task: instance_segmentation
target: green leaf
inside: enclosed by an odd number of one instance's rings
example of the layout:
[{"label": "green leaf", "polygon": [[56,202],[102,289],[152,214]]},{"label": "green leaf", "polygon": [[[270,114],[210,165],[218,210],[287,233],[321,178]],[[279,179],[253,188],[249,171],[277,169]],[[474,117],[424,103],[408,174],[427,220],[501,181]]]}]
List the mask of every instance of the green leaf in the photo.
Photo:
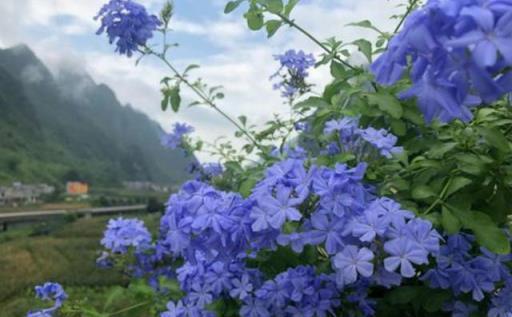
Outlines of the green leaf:
[{"label": "green leaf", "polygon": [[289,17],[294,8],[299,2],[301,0],[289,0],[286,6],[285,5],[284,14],[287,17]]},{"label": "green leaf", "polygon": [[169,101],[170,96],[169,95],[167,92],[165,92],[163,98],[161,102],[161,107],[162,111],[166,111],[168,107]]},{"label": "green leaf", "polygon": [[436,196],[436,194],[429,186],[425,185],[419,185],[415,187],[414,187],[411,194],[414,199],[419,199],[419,200]]},{"label": "green leaf", "polygon": [[103,306],[103,311],[107,311],[109,309],[113,302],[122,297],[124,293],[124,289],[122,287],[116,286],[109,291],[106,296],[106,299]]},{"label": "green leaf", "polygon": [[169,90],[170,100],[171,106],[174,112],[178,112],[180,107],[181,101],[180,90],[181,89],[177,86]]},{"label": "green leaf", "polygon": [[462,224],[459,220],[450,210],[445,207],[442,208],[441,223],[442,225],[447,234],[454,234],[460,231]]},{"label": "green leaf", "polygon": [[256,31],[261,29],[264,25],[264,19],[263,14],[256,9],[254,9],[254,8],[250,10],[244,15],[247,21],[248,26],[250,30]]},{"label": "green leaf", "polygon": [[296,109],[302,109],[306,108],[309,109],[313,108],[317,108],[321,109],[322,108],[328,107],[331,105],[324,99],[320,97],[309,97],[309,98],[305,100],[294,105],[295,110]]},{"label": "green leaf", "polygon": [[390,303],[395,304],[406,304],[411,302],[419,296],[421,292],[421,287],[417,286],[401,286],[403,287],[396,288],[392,290],[388,293],[386,297],[389,301]]},{"label": "green leaf", "polygon": [[224,11],[225,14],[231,13],[233,11],[244,1],[242,0],[237,0],[235,1],[229,1],[226,5]]},{"label": "green leaf", "polygon": [[481,175],[485,171],[486,167],[486,163],[482,157],[473,154],[465,153],[461,153],[454,155],[457,161],[458,168],[462,171],[469,174],[474,175]]},{"label": "green leaf", "polygon": [[273,36],[279,29],[282,25],[282,21],[278,20],[270,20],[266,22],[266,26],[267,36],[269,38]]},{"label": "green leaf", "polygon": [[386,39],[384,38],[379,38],[376,43],[376,47],[379,48],[383,47],[386,42]]},{"label": "green leaf", "polygon": [[372,24],[371,21],[367,20],[363,20],[358,22],[352,23],[347,24],[347,26],[353,26],[362,28],[369,29],[373,30],[379,33],[379,34],[383,34],[383,32],[381,31]]},{"label": "green leaf", "polygon": [[446,194],[444,198],[448,197],[466,186],[472,183],[472,180],[468,178],[460,176],[456,176],[451,180],[446,192]]},{"label": "green leaf", "polygon": [[250,195],[255,184],[257,183],[258,179],[253,177],[250,177],[241,183],[239,190],[240,194],[244,197],[248,197]]},{"label": "green leaf", "polygon": [[500,229],[495,225],[493,226],[477,226],[472,229],[475,234],[477,242],[491,251],[497,254],[509,254],[511,249],[510,248],[510,243],[506,234]]},{"label": "green leaf", "polygon": [[508,141],[506,137],[498,129],[494,128],[491,128],[483,127],[478,129],[480,133],[486,140],[490,144],[495,147],[499,150],[503,152],[507,152],[510,151],[510,146]]},{"label": "green leaf", "polygon": [[199,68],[200,66],[196,64],[190,64],[192,65],[188,65],[185,70],[184,73],[187,73],[192,70],[195,69]]},{"label": "green leaf", "polygon": [[224,165],[227,170],[229,170],[233,171],[237,173],[242,173],[243,171],[243,169],[239,162],[233,161],[229,161],[224,164]]},{"label": "green leaf", "polygon": [[247,122],[247,117],[243,115],[241,116],[238,117],[238,118],[240,122],[241,122],[243,126],[245,126]]},{"label": "green leaf", "polygon": [[492,252],[498,254],[507,254],[511,252],[510,243],[507,236],[487,214],[477,211],[462,211],[454,208],[450,208],[460,220],[465,228],[472,230],[475,235],[477,242],[488,249]]},{"label": "green leaf", "polygon": [[372,43],[367,40],[363,39],[359,39],[351,43],[357,46],[359,50],[360,51],[364,54],[370,63],[372,62]]},{"label": "green leaf", "polygon": [[421,297],[423,300],[422,307],[428,312],[432,313],[440,311],[445,303],[450,299],[452,295],[448,291],[438,290],[433,290],[427,289],[429,290],[424,291]]},{"label": "green leaf", "polygon": [[398,136],[403,136],[406,134],[407,130],[407,128],[405,122],[401,120],[396,119],[392,119],[390,123],[391,129],[393,133],[394,134]]},{"label": "green leaf", "polygon": [[340,63],[336,61],[332,61],[331,65],[330,66],[330,71],[332,76],[337,79],[346,79],[347,77],[347,72],[344,66]]},{"label": "green leaf", "polygon": [[401,104],[396,98],[396,97],[391,95],[382,93],[376,94],[366,94],[367,98],[370,105],[376,105],[381,110],[387,113],[396,119],[400,119],[403,114],[403,109]]},{"label": "green leaf", "polygon": [[449,143],[444,143],[440,145],[433,146],[427,153],[429,157],[438,159],[441,158],[448,152],[455,148],[458,144],[457,142],[447,142]]},{"label": "green leaf", "polygon": [[283,10],[283,4],[282,0],[265,0],[264,2],[269,12],[276,14],[280,14]]}]

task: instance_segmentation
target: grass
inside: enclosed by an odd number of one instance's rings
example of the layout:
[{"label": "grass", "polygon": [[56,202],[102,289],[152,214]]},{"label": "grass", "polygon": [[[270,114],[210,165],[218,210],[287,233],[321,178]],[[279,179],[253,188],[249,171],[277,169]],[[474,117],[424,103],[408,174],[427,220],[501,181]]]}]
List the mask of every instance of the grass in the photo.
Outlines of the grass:
[{"label": "grass", "polygon": [[[99,241],[109,217],[100,217],[87,219],[83,218],[72,222],[65,222],[53,227],[49,225],[50,230],[43,230],[39,227],[33,228],[22,227],[0,234],[0,286],[0,317],[10,317],[25,316],[26,312],[35,305],[32,290],[34,285],[49,281],[59,282],[71,293],[75,292],[88,293],[100,302],[101,295],[116,285],[126,285],[127,281],[121,274],[111,271],[99,269],[95,265],[95,260],[100,246]],[[152,214],[141,217],[151,229],[157,226],[158,214]],[[43,232],[49,234],[33,236],[37,233]]]}]

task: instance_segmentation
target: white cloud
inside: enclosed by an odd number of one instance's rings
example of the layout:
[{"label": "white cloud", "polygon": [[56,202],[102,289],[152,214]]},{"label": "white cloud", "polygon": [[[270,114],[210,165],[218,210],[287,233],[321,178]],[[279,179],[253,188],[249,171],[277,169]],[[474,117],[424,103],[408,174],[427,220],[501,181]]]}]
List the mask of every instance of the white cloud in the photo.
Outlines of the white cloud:
[{"label": "white cloud", "polygon": [[23,69],[21,73],[21,78],[25,81],[32,83],[36,83],[41,82],[44,78],[44,74],[42,69],[37,65],[26,65]]},{"label": "white cloud", "polygon": [[208,29],[203,25],[198,23],[191,22],[191,21],[184,20],[177,18],[173,18],[172,22],[170,27],[175,31],[194,35],[205,35],[208,33]]},{"label": "white cloud", "polygon": [[[131,104],[162,124],[165,128],[169,128],[172,122],[183,120],[196,126],[197,135],[211,142],[221,135],[231,137],[234,130],[229,123],[208,109],[198,107],[184,110],[178,114],[169,112],[163,113],[160,109],[159,80],[168,72],[160,64],[144,61],[137,67],[133,66],[136,60],[93,51],[78,52],[62,41],[59,32],[43,39],[22,37],[17,30],[31,25],[50,25],[55,16],[68,15],[77,19],[59,31],[63,33],[86,32],[95,29],[92,17],[105,0],[5,0],[0,2],[0,11],[5,12],[9,23],[0,20],[0,41],[10,44],[15,40],[28,42],[45,61],[51,64],[55,70],[62,61],[69,64],[83,65],[97,82],[103,82],[112,87],[122,102]],[[319,54],[322,50],[297,31],[284,26],[274,38],[266,42],[256,41],[264,35],[255,35],[247,29],[245,22],[238,11],[238,15],[225,16],[219,13],[218,18],[207,21],[189,21],[178,15],[171,26],[175,31],[203,38],[221,52],[198,60],[191,61],[184,59],[175,61],[181,68],[190,62],[202,64],[193,74],[203,77],[208,84],[225,86],[226,98],[218,102],[221,108],[235,117],[242,114],[248,115],[250,121],[260,124],[271,118],[273,113],[287,113],[278,92],[272,90],[271,83],[267,80],[277,67],[271,56],[290,48],[302,49]],[[392,30],[397,21],[390,21],[388,17],[401,11],[395,7],[401,0],[390,1],[378,0],[345,0],[341,2],[333,0],[316,0],[297,6],[293,16],[294,20],[321,40],[333,35],[347,42],[361,37],[371,39],[376,36],[370,31],[344,26],[351,22],[368,19],[386,31]],[[311,80],[320,87],[331,79],[326,68],[311,71]],[[222,8],[225,0],[209,0]],[[190,100],[194,97],[184,90],[185,99]],[[145,2],[156,6],[157,0],[146,0]],[[181,43],[181,49],[186,49],[187,43]],[[90,46],[94,47],[92,36]],[[23,20],[19,14],[24,14]]]}]

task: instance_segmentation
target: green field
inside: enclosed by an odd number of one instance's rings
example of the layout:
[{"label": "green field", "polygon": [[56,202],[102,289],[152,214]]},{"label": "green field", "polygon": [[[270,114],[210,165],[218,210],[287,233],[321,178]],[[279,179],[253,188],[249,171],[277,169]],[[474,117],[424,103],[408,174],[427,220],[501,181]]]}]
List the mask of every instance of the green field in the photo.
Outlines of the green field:
[{"label": "green field", "polygon": [[[96,267],[95,262],[100,245],[99,241],[106,223],[110,217],[100,217],[73,221],[64,219],[58,222],[31,226],[18,227],[4,233],[0,233],[0,278],[0,317],[12,317],[25,316],[29,308],[40,307],[41,303],[34,299],[33,286],[46,281],[53,281],[61,283],[73,299],[73,294],[80,294],[81,300],[94,307],[101,308],[109,294],[116,290],[119,285],[126,287],[128,280],[119,273],[109,270],[103,270]],[[159,213],[140,216],[150,228],[156,227],[158,221]],[[117,304],[110,305],[113,311],[126,307],[128,299],[121,298]]]}]

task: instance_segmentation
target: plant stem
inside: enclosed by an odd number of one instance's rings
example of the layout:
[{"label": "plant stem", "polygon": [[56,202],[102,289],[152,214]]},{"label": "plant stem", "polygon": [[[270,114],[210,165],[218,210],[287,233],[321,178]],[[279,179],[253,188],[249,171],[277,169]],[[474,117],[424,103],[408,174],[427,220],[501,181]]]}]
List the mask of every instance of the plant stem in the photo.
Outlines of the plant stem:
[{"label": "plant stem", "polygon": [[166,59],[164,55],[156,53],[150,49],[150,54],[154,55],[164,62],[173,72],[177,76],[181,82],[185,83],[199,98],[226,119],[230,122],[241,132],[259,149],[263,152],[264,150],[261,145],[257,142],[251,134],[237,122],[226,113],[222,110],[199,89],[195,86],[189,81]]},{"label": "plant stem", "polygon": [[[322,43],[310,33],[294,22],[294,21],[279,13],[275,14],[284,22],[290,26],[293,27],[302,33],[326,52],[330,54],[333,53],[329,48]],[[334,56],[334,59],[341,63],[345,66],[353,70],[356,70],[357,68],[351,65],[342,59],[337,56]]]},{"label": "plant stem", "polygon": [[412,11],[416,6],[416,4],[420,1],[418,0],[412,0],[409,5],[404,15],[399,22],[394,31],[393,34],[395,34],[398,32],[405,21],[405,19],[409,16]]},{"label": "plant stem", "polygon": [[[328,54],[334,53],[326,46],[310,33],[294,22],[294,21],[279,13],[274,13],[284,22],[291,27],[293,27],[303,34],[320,47]],[[352,70],[357,70],[358,68],[350,64],[344,60],[339,57],[338,55],[334,55],[333,58],[340,63],[346,67]],[[375,91],[378,91],[378,85],[373,81],[370,82]]]},{"label": "plant stem", "polygon": [[150,301],[146,301],[146,302],[139,303],[135,305],[122,309],[113,313],[108,314],[109,317],[121,314],[122,313],[147,305],[150,304]]},{"label": "plant stem", "polygon": [[450,178],[445,185],[441,192],[439,196],[429,207],[424,213],[425,214],[431,213],[430,212],[431,210],[435,208],[438,204],[443,202],[445,197],[444,197],[448,189],[452,182],[452,179],[454,178]]}]

